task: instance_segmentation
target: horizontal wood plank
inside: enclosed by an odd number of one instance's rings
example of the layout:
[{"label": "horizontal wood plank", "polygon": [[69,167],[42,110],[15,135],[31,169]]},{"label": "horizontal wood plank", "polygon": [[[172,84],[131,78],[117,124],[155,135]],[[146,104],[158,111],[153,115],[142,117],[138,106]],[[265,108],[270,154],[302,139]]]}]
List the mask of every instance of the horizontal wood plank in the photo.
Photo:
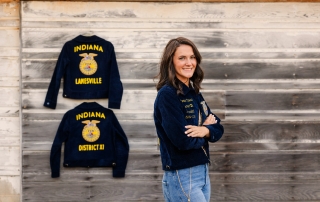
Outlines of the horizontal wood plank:
[{"label": "horizontal wood plank", "polygon": [[[152,110],[153,108],[154,101],[156,97],[156,90],[149,91],[145,90],[134,90],[130,91],[124,90],[124,91],[121,103],[121,110]],[[46,109],[43,106],[44,99],[46,95],[46,92],[42,90],[40,91],[24,90],[22,98],[22,105],[24,109]],[[71,109],[75,107],[79,104],[86,101],[93,102],[91,101],[96,101],[100,103],[107,108],[108,104],[108,99],[90,100],[85,100],[81,99],[75,100],[63,98],[61,92],[58,97],[57,109]],[[203,92],[203,96],[208,98],[205,100],[212,109],[224,109],[224,93],[220,91],[214,93],[210,92]]]},{"label": "horizontal wood plank", "polygon": [[0,183],[0,190],[1,200],[5,202],[9,199],[11,198],[12,201],[19,201],[16,199],[20,198],[19,195],[22,192],[20,191],[21,185],[21,177],[19,176],[1,176]]},{"label": "horizontal wood plank", "polygon": [[[135,18],[141,19],[158,18],[171,18],[182,19],[186,18],[213,19],[231,19],[236,18],[244,20],[247,19],[260,19],[277,20],[281,19],[282,21],[293,20],[306,20],[306,16],[303,14],[308,14],[309,19],[319,19],[320,8],[319,4],[315,3],[300,4],[294,3],[277,3],[277,5],[267,3],[245,4],[239,4],[227,3],[219,4],[197,3],[193,4],[189,3],[182,4],[178,2],[172,2],[168,1],[155,3],[156,2],[127,2],[122,7],[120,2],[87,2],[84,4],[77,4],[76,9],[72,9],[74,5],[74,2],[59,2],[58,6],[55,2],[23,1],[22,8],[22,20],[50,18],[60,18],[60,17],[76,19],[77,20],[85,18],[100,19]],[[193,1],[186,0],[189,2],[197,2],[192,0]]]},{"label": "horizontal wood plank", "polygon": [[[311,32],[300,30],[292,30],[293,33],[285,31],[278,31],[268,30],[262,32],[258,30],[214,30],[194,31],[194,29],[186,30],[165,30],[149,31],[149,29],[145,30],[132,30],[125,32],[121,29],[115,30],[104,29],[100,30],[94,30],[94,34],[95,34],[113,43],[115,49],[122,48],[133,48],[137,49],[142,48],[163,48],[171,38],[175,38],[179,36],[183,36],[190,39],[200,48],[244,48],[248,49],[253,48],[306,48],[319,48],[319,41],[320,31],[315,31]],[[22,48],[61,48],[64,43],[78,36],[81,29],[66,28],[62,29],[46,28],[47,29],[35,28],[24,28],[21,35],[25,38],[22,42]],[[158,40],[149,40],[156,38]],[[143,31],[143,35],[139,34]],[[161,37],[157,36],[161,33]],[[305,40],[298,40],[302,38]]]},{"label": "horizontal wood plank", "polygon": [[[35,182],[23,187],[24,193],[24,200],[41,201],[45,200],[56,201],[55,199],[62,194],[64,197],[64,201],[74,201],[78,200],[85,201],[98,201],[102,200],[115,201],[163,201],[163,198],[161,190],[161,181],[136,181],[133,183],[127,182],[125,183],[120,180],[103,183],[85,183],[76,185],[71,183],[58,183],[58,189],[52,184],[47,183],[43,184]],[[292,199],[302,201],[312,201],[319,200],[318,191],[313,184],[268,184],[261,183],[257,184],[211,184],[211,200],[216,201],[291,201]],[[239,192],[245,193],[240,195]],[[267,194],[270,192],[275,194]]]},{"label": "horizontal wood plank", "polygon": [[2,107],[18,107],[20,103],[20,89],[19,89],[16,87],[1,87],[1,90],[2,96],[0,96],[0,101],[2,105]]},{"label": "horizontal wood plank", "polygon": [[[264,122],[258,121],[254,122],[242,121],[222,121],[222,125],[224,126],[224,134],[222,139],[213,145],[222,145],[231,143],[240,145],[244,143],[260,144],[264,144],[268,145],[268,143],[276,145],[283,143],[289,143],[296,144],[300,143],[308,145],[314,144],[319,146],[320,132],[320,126],[319,121],[312,121],[294,122],[296,121],[284,122],[277,121],[271,122]],[[39,120],[41,121],[24,119],[23,124],[24,131],[23,134],[24,142],[36,143],[45,142],[52,142],[56,134],[61,119],[59,120]],[[154,140],[157,136],[153,120],[119,120],[120,124],[127,136],[129,140],[143,140],[147,142],[150,141],[154,143]],[[17,132],[9,134],[16,134],[14,137],[18,134]],[[251,148],[245,148],[249,150]]]},{"label": "horizontal wood plank", "polygon": [[[225,59],[225,61],[229,61],[230,59],[253,60],[257,61],[259,59],[318,59],[320,56],[320,49],[305,48],[299,49],[246,49],[236,49],[228,48],[224,49],[214,48],[198,48],[201,54],[204,62],[208,59]],[[156,59],[159,63],[164,46],[160,48],[144,49],[140,49],[137,51],[134,49],[127,49],[119,48],[115,50],[116,56],[119,62],[122,59],[145,59],[143,60]],[[21,58],[24,63],[28,61],[39,60],[57,60],[61,50],[61,48],[23,48]]]},{"label": "horizontal wood plank", "polygon": [[[295,21],[290,21],[284,24],[278,21],[265,21],[257,19],[241,19],[237,18],[227,19],[216,18],[212,19],[170,19],[166,18],[158,19],[147,19],[125,18],[121,19],[117,18],[93,19],[91,20],[86,18],[87,22],[89,22],[91,27],[95,29],[151,29],[149,28],[158,29],[298,29],[309,29],[320,28],[319,23],[312,21],[303,22]],[[84,23],[84,20],[75,21],[74,19],[52,18],[47,17],[40,19],[34,18],[31,20],[27,19],[21,23],[24,28],[60,28],[62,27],[84,29],[88,28],[88,23]],[[6,23],[15,23],[10,21]]]},{"label": "horizontal wood plank", "polygon": [[[298,90],[308,90],[312,89],[317,90],[320,83],[320,79],[288,79],[284,80],[272,79],[224,79],[220,80],[216,79],[204,79],[204,80],[201,86],[203,90],[217,90],[221,91],[234,90],[276,90],[274,89],[281,90],[285,89]],[[124,90],[155,90],[157,79],[121,79],[123,86]],[[49,85],[50,79],[31,79],[23,81],[23,89],[47,89]],[[60,90],[61,92],[64,84],[62,79],[61,82]],[[6,82],[5,85],[10,85],[10,83]],[[0,82],[1,84],[1,77]]]},{"label": "horizontal wood plank", "polygon": [[[205,89],[202,93],[208,104],[212,109],[246,110],[319,110],[320,106],[317,100],[319,100],[320,93],[319,91],[279,90],[257,91],[225,91],[227,92],[211,90],[205,91]],[[130,90],[124,90],[124,92],[121,104],[121,109],[126,110],[152,110],[154,101],[156,97],[156,91],[145,90],[141,91]],[[46,93],[44,90],[24,90],[22,97],[22,104],[24,109],[43,109],[43,103]],[[85,100],[74,100],[63,98],[61,92],[58,96],[58,102],[57,109],[71,109]],[[107,106],[107,99],[101,99],[102,105]]]},{"label": "horizontal wood plank", "polygon": [[[280,172],[288,173],[289,172],[317,172],[320,163],[319,158],[319,150],[309,151],[281,151],[283,152],[268,150],[263,151],[253,150],[252,151],[234,152],[235,153],[227,152],[210,151],[211,161],[210,172],[220,172],[224,173],[237,172],[257,172],[261,173]],[[160,158],[160,152],[156,150],[146,150],[149,152],[131,151],[129,154],[129,158],[126,172],[132,172],[146,173],[155,172],[161,173],[162,169]],[[34,172],[41,173],[50,173],[49,159],[50,151],[24,151],[23,156],[23,172],[26,173]],[[61,175],[72,172],[81,173],[87,172],[87,168],[65,168],[61,166]],[[110,169],[102,168],[92,169],[92,172],[105,172],[110,173]]]},{"label": "horizontal wood plank", "polygon": [[[1,1],[0,6],[0,10],[1,10],[0,14],[0,18],[6,19],[7,18],[19,20],[19,16],[20,2],[14,1],[10,1],[4,2],[6,1]],[[16,27],[18,27],[17,25]]]},{"label": "horizontal wood plank", "polygon": [[[271,61],[263,60],[254,61],[248,60],[222,60],[218,61],[214,59],[212,60],[204,60],[201,65],[205,74],[205,79],[282,79],[318,79],[320,76],[317,70],[319,62],[317,59],[299,60],[289,60],[283,61],[269,60]],[[117,60],[121,79],[152,79],[158,74],[158,66],[159,60],[154,59],[152,60],[145,59],[139,60],[122,60]],[[22,79],[27,81],[31,79],[47,79],[50,81],[56,65],[56,60],[36,60],[30,61],[30,60],[22,63],[23,70],[22,73]]]},{"label": "horizontal wood plank", "polygon": [[[7,70],[10,70],[8,71],[3,71],[3,74],[1,74],[1,77],[18,77],[20,74],[20,69],[19,71],[20,65],[20,61],[19,57],[13,56],[14,57],[8,56],[10,57],[0,57],[0,61],[1,60],[4,67],[7,67]],[[12,54],[9,51],[8,55]],[[5,54],[5,50],[3,53]],[[1,38],[1,34],[0,36]]]},{"label": "horizontal wood plank", "polygon": [[292,91],[286,90],[288,91],[284,91],[278,90],[280,91],[268,91],[270,92],[256,91],[246,92],[240,91],[226,92],[226,108],[230,109],[253,110],[307,110],[309,109],[318,110],[320,106],[317,102],[319,95],[320,97],[320,92],[314,91],[304,91],[300,92]]}]

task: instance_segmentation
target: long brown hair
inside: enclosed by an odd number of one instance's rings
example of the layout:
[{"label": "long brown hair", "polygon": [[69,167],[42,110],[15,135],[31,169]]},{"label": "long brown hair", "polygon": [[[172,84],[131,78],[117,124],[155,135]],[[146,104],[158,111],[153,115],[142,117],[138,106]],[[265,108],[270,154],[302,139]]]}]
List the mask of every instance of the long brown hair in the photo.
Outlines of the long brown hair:
[{"label": "long brown hair", "polygon": [[168,42],[163,52],[162,57],[160,63],[160,69],[158,75],[154,78],[158,78],[159,80],[156,86],[157,91],[159,91],[163,86],[167,84],[172,86],[176,88],[177,90],[177,94],[182,93],[182,85],[178,78],[176,77],[176,73],[173,62],[173,57],[177,48],[178,47],[182,44],[191,46],[192,48],[197,61],[197,63],[195,71],[193,75],[190,79],[192,81],[193,87],[197,94],[199,92],[201,88],[201,83],[203,79],[204,75],[202,68],[200,66],[201,60],[202,58],[197,48],[194,44],[193,42],[186,38],[182,37],[177,37],[179,38],[172,39]]}]

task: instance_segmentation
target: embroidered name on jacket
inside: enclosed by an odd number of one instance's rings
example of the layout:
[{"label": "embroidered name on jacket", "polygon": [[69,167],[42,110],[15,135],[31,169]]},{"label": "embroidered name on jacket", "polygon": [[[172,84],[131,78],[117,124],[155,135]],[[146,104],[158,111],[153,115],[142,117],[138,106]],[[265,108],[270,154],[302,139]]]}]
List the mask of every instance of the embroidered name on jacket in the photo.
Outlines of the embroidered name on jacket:
[{"label": "embroidered name on jacket", "polygon": [[81,113],[76,115],[76,120],[84,119],[89,118],[95,117],[100,118],[106,119],[105,114],[102,112],[83,112]]},{"label": "embroidered name on jacket", "polygon": [[74,46],[74,52],[89,50],[93,50],[101,52],[103,52],[103,47],[99,45],[93,44],[80,44],[82,45]]},{"label": "embroidered name on jacket", "polygon": [[104,146],[106,145],[103,144],[89,144],[85,145],[79,145],[79,151],[99,151],[104,150]]},{"label": "embroidered name on jacket", "polygon": [[193,100],[192,98],[188,99],[184,99],[180,100],[186,109],[187,111],[185,112],[189,114],[185,116],[185,119],[193,119],[197,117],[194,115],[194,111]]},{"label": "embroidered name on jacket", "polygon": [[102,84],[102,78],[100,77],[98,78],[76,78],[75,80],[75,84],[79,85],[80,84]]}]

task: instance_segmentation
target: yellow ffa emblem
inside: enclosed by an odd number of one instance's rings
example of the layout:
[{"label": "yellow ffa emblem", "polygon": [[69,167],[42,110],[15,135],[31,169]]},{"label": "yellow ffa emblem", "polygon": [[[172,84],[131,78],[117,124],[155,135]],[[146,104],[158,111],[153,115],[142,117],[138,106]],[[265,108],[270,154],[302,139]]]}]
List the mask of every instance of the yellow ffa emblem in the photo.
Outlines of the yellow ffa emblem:
[{"label": "yellow ffa emblem", "polygon": [[87,141],[90,142],[94,142],[99,139],[100,135],[100,129],[95,125],[101,121],[94,120],[90,121],[91,120],[84,120],[86,121],[82,121],[82,123],[86,124],[83,129],[82,134],[83,138]]},{"label": "yellow ffa emblem", "polygon": [[88,53],[78,54],[83,57],[81,60],[79,67],[81,72],[86,75],[92,75],[96,72],[98,67],[97,63],[94,59],[95,55],[96,56],[98,55],[93,53],[86,54]]}]

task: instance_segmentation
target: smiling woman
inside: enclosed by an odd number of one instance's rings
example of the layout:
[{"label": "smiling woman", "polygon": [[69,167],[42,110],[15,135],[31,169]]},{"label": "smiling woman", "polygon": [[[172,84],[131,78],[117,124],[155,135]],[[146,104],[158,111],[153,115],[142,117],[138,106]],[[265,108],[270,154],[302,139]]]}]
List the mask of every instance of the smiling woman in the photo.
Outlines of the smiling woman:
[{"label": "smiling woman", "polygon": [[223,136],[224,128],[220,123],[220,119],[214,114],[210,110],[200,92],[200,86],[203,79],[203,72],[200,66],[201,60],[201,56],[195,45],[189,40],[182,37],[170,40],[164,50],[160,65],[159,80],[157,87],[158,93],[154,105],[154,120],[160,144],[160,150],[162,163],[162,167],[164,171],[162,185],[165,201],[191,201],[206,202],[210,201],[210,184],[208,163],[210,163],[209,149],[208,142],[216,142]]}]

